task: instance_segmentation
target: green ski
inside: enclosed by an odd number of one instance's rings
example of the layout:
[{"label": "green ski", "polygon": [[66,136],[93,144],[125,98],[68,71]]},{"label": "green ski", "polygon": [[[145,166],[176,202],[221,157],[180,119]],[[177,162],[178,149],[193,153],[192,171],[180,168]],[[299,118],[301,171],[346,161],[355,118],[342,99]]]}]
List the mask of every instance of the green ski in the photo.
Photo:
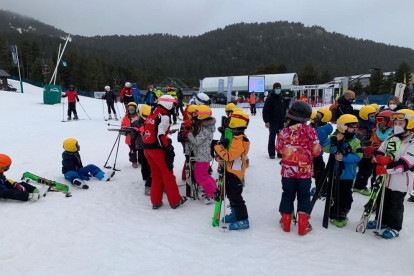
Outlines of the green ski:
[{"label": "green ski", "polygon": [[25,172],[20,179],[25,180],[34,181],[41,184],[44,184],[51,187],[49,191],[56,191],[64,193],[66,197],[70,197],[72,195],[69,191],[69,186],[65,184],[64,184],[54,181],[41,177],[40,177],[29,172]]},{"label": "green ski", "polygon": [[[221,213],[222,201],[224,197],[225,181],[225,172],[227,164],[227,162],[224,162],[224,164],[221,169],[219,173],[219,179],[217,183],[218,187],[215,196],[215,200],[216,200],[214,212],[212,221],[212,225],[217,228],[220,224]],[[226,128],[225,132],[224,137],[228,139],[230,142],[226,149],[230,148],[233,136],[233,134],[231,130]]]}]

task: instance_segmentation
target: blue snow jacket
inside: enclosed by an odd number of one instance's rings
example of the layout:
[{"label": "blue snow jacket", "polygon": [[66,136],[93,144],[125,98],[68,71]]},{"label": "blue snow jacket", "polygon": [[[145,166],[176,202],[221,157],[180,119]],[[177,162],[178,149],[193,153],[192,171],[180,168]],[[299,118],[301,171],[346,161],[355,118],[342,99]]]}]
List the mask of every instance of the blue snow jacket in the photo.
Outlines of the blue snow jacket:
[{"label": "blue snow jacket", "polygon": [[[334,153],[338,152],[343,154],[342,162],[339,162],[340,166],[340,180],[353,180],[356,178],[357,166],[358,162],[362,159],[362,152],[359,152],[361,147],[359,139],[354,135],[352,139],[345,139],[341,145],[340,149],[337,150],[337,146],[331,146],[330,142],[322,151],[329,153]],[[330,138],[337,135],[335,132]]]},{"label": "blue snow jacket", "polygon": [[[323,148],[330,144],[329,134],[330,135],[331,135],[333,131],[333,128],[331,124],[330,123],[326,123],[326,125],[315,128],[316,131],[318,136],[319,142],[321,146],[321,148]],[[321,151],[319,155],[321,156],[323,155],[323,151]]]},{"label": "blue snow jacket", "polygon": [[134,101],[138,106],[141,102],[141,93],[136,83],[133,83],[132,85]]},{"label": "blue snow jacket", "polygon": [[64,151],[62,154],[62,174],[64,174],[70,171],[78,171],[78,169],[83,168],[82,162],[81,159],[79,152],[70,152]]},{"label": "blue snow jacket", "polygon": [[145,103],[148,105],[154,105],[155,101],[157,98],[154,92],[153,91],[151,92],[148,90],[145,96]]}]

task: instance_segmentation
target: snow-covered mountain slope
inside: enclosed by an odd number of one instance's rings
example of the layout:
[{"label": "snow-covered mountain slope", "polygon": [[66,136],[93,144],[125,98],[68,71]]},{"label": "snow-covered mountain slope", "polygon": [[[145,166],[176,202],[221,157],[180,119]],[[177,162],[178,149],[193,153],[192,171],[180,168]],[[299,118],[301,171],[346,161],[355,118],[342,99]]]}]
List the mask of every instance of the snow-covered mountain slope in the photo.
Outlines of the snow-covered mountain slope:
[{"label": "snow-covered mountain slope", "polygon": [[[324,202],[317,201],[311,220],[314,230],[305,236],[298,236],[296,226],[292,226],[292,233],[284,233],[279,225],[280,216],[278,210],[281,194],[280,171],[279,160],[270,160],[267,156],[268,132],[259,116],[252,117],[247,134],[251,142],[250,165],[246,172],[246,186],[243,193],[248,209],[251,229],[242,231],[224,233],[211,225],[214,206],[190,200],[175,211],[166,204],[158,210],[152,210],[149,197],[144,196],[144,186],[139,169],[133,169],[128,160],[128,149],[122,138],[117,165],[120,170],[110,182],[89,181],[90,190],[72,189],[72,198],[65,198],[61,193],[50,193],[38,202],[22,202],[0,199],[0,267],[1,275],[162,275],[384,275],[412,275],[413,259],[414,203],[405,202],[404,226],[399,238],[390,241],[375,237],[370,230],[363,235],[354,232],[367,198],[359,194],[354,194],[354,202],[350,213],[348,226],[340,229],[330,225],[328,229],[321,228]],[[14,161],[6,176],[17,181],[23,172],[28,171],[53,180],[65,182],[61,170],[62,141],[70,136],[79,140],[83,164],[94,163],[102,168],[117,136],[117,132],[109,132],[103,118],[101,100],[80,97],[80,102],[93,120],[88,119],[81,107],[77,105],[79,117],[86,120],[62,123],[62,104],[50,106],[42,104],[42,89],[25,84],[25,94],[0,91],[0,116],[1,120],[0,153],[8,154]],[[181,170],[184,159],[181,146],[172,134],[176,152],[175,171],[177,182],[181,184]],[[214,116],[218,119],[224,114],[223,110],[213,109]],[[184,196],[186,187],[181,186],[180,191]],[[12,81],[15,88],[20,86]],[[113,158],[108,164],[113,165]]]}]

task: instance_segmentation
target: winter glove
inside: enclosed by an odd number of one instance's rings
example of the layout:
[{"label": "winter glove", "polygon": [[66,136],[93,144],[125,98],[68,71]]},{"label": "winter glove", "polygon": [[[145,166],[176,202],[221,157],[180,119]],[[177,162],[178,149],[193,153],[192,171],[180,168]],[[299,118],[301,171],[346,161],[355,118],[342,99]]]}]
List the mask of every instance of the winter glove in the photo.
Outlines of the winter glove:
[{"label": "winter glove", "polygon": [[378,164],[376,167],[376,175],[385,175],[387,174],[387,170],[386,170],[385,166],[381,165]]},{"label": "winter glove", "polygon": [[223,134],[224,132],[223,128],[222,127],[218,127],[218,131]]},{"label": "winter glove", "polygon": [[330,153],[332,154],[336,154],[337,152],[337,146],[335,146],[331,145],[330,149]]},{"label": "winter glove", "polygon": [[14,186],[15,189],[22,191],[26,191],[27,190],[23,187],[25,186],[23,186],[19,183],[15,183]]},{"label": "winter glove", "polygon": [[370,145],[371,146],[367,146],[364,151],[364,156],[372,156],[374,152],[376,149],[374,146]]},{"label": "winter glove", "polygon": [[336,136],[332,136],[331,138],[330,136],[331,145],[335,145],[336,146],[338,141]]},{"label": "winter glove", "polygon": [[173,150],[169,152],[165,155],[166,164],[169,170],[172,171],[174,167],[173,162],[174,164],[174,160],[175,154]]},{"label": "winter glove", "polygon": [[230,142],[229,139],[225,138],[223,138],[217,143],[220,145],[225,146],[223,147],[227,148]]},{"label": "winter glove", "polygon": [[184,129],[188,129],[187,130],[191,129],[191,128],[193,124],[192,120],[190,119],[189,119],[185,121],[184,124]]},{"label": "winter glove", "polygon": [[78,97],[77,100],[78,103],[80,101]]},{"label": "winter glove", "polygon": [[123,103],[124,101],[122,97],[120,100],[120,103]]},{"label": "winter glove", "polygon": [[391,157],[379,156],[376,157],[376,162],[380,165],[385,166],[392,163],[393,161]]}]

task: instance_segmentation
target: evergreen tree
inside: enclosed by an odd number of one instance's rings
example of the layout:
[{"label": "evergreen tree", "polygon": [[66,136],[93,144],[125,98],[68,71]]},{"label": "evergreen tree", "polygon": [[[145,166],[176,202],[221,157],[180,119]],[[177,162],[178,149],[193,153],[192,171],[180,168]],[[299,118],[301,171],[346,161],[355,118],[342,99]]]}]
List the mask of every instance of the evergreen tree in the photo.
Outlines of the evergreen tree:
[{"label": "evergreen tree", "polygon": [[283,63],[282,63],[278,65],[277,69],[277,73],[281,74],[288,73],[288,69],[286,65]]},{"label": "evergreen tree", "polygon": [[318,77],[319,73],[318,72],[315,68],[313,64],[312,60],[309,60],[303,67],[299,74],[299,81],[301,85],[308,85],[317,84],[318,82]]},{"label": "evergreen tree", "polygon": [[370,84],[367,92],[368,92],[369,95],[376,95],[380,94],[381,88],[383,87],[384,79],[383,72],[380,70],[375,70],[374,73],[371,74],[370,80]]},{"label": "evergreen tree", "polygon": [[380,90],[380,94],[394,94],[395,89],[395,85],[394,81],[395,77],[394,74],[391,73],[389,76],[384,78],[384,81],[382,86]]},{"label": "evergreen tree", "polygon": [[332,77],[326,69],[325,71],[324,71],[320,74],[319,75],[318,83],[323,84],[331,81],[332,79]]},{"label": "evergreen tree", "polygon": [[403,61],[399,66],[395,73],[395,83],[404,83],[404,79],[405,81],[406,86],[407,85],[404,91],[404,99],[407,98],[410,91],[409,84],[411,80],[411,68],[407,62],[405,61]]},{"label": "evergreen tree", "polygon": [[349,90],[350,90],[354,91],[356,95],[362,95],[364,92],[364,88],[359,78],[358,78],[350,85]]}]

